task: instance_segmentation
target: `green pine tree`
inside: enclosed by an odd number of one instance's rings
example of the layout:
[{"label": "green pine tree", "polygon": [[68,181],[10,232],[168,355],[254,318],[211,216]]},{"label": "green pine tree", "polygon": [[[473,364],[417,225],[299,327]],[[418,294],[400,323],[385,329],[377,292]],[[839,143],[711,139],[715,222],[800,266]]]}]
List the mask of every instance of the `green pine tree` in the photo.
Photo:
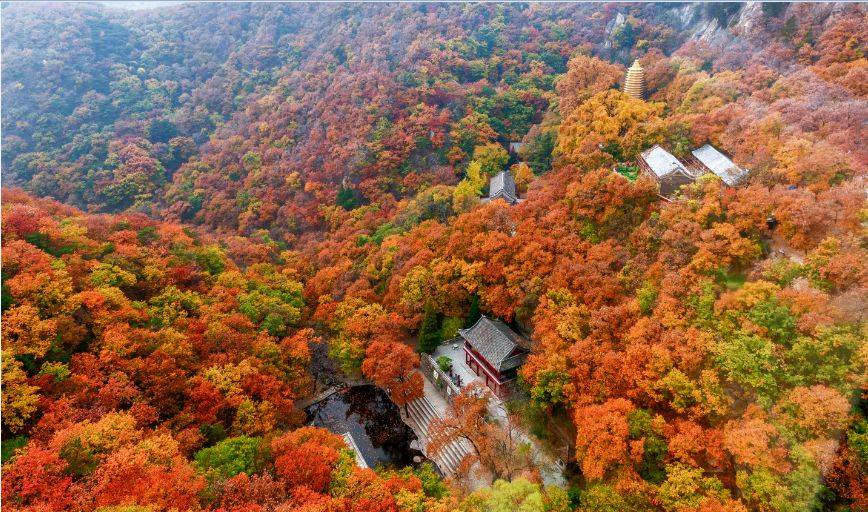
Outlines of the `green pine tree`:
[{"label": "green pine tree", "polygon": [[478,321],[481,316],[479,305],[479,299],[478,295],[474,294],[471,299],[471,303],[469,312],[465,324],[465,328],[468,328],[472,326]]},{"label": "green pine tree", "polygon": [[420,350],[427,353],[433,353],[436,349],[440,342],[440,318],[438,313],[432,308],[426,306],[421,327],[419,332]]}]

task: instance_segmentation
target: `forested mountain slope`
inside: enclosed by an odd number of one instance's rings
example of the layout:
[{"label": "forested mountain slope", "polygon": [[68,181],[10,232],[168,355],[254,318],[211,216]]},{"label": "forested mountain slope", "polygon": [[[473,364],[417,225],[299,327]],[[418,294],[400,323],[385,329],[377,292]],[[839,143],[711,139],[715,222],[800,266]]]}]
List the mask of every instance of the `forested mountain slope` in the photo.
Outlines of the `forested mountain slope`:
[{"label": "forested mountain slope", "polygon": [[[354,457],[340,437],[318,428],[301,427],[305,415],[293,403],[311,393],[310,343],[317,341],[313,330],[301,327],[303,309],[302,286],[289,271],[264,262],[237,267],[224,252],[227,241],[203,235],[183,226],[156,222],[141,215],[89,215],[55,202],[6,191],[3,197],[3,293],[3,505],[11,510],[271,510],[278,504],[285,510],[396,510],[396,495],[416,506],[442,511],[450,501],[445,488],[431,470],[375,473],[356,467]],[[240,260],[273,258],[273,248],[245,241]]]},{"label": "forested mountain slope", "polygon": [[[866,414],[865,233],[866,10],[847,4],[571,5],[522,4],[366,5],[192,4],[150,11],[126,12],[91,6],[3,6],[3,178],[7,187],[3,209],[4,437],[22,435],[28,447],[4,469],[4,498],[23,509],[94,509],[104,505],[173,503],[233,510],[351,510],[363,495],[372,510],[482,508],[515,491],[544,510],[563,510],[565,497],[526,482],[531,466],[503,476],[517,485],[464,498],[427,475],[374,475],[349,468],[344,454],[329,436],[305,430],[274,437],[299,425],[292,402],[309,391],[307,342],[320,335],[345,372],[356,375],[391,347],[407,366],[419,363],[399,349],[407,338],[446,335],[479,309],[527,331],[535,345],[520,378],[530,404],[523,414],[539,437],[554,437],[542,417],[568,418],[575,464],[569,506],[581,510],[760,511],[855,510],[868,506]],[[680,158],[710,142],[751,172],[738,188],[706,175],[667,202],[645,175],[631,182],[611,169],[631,166],[640,152],[658,143]],[[477,203],[490,177],[511,166],[524,201],[516,206]],[[172,499],[119,486],[126,473],[159,480],[162,471],[174,474]],[[645,69],[647,95],[643,101],[620,92],[623,72],[636,58]],[[294,474],[280,454],[322,449],[324,463]],[[247,449],[250,465],[227,469],[213,456]],[[157,438],[173,456],[151,467]],[[38,197],[47,196],[92,212],[88,214]],[[525,143],[515,156],[505,150],[516,141]],[[33,489],[67,489],[54,496]],[[121,467],[134,454],[139,467]]]}]

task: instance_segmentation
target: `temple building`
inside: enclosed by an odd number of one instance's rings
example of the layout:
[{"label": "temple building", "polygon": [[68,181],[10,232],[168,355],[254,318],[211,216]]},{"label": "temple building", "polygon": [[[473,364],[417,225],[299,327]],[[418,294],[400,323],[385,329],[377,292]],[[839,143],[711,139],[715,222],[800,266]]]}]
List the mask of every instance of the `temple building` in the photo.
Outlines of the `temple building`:
[{"label": "temple building", "polygon": [[515,181],[509,170],[505,170],[492,177],[490,180],[488,197],[481,199],[483,203],[492,201],[498,199],[502,199],[511,205],[521,202],[517,194]]},{"label": "temple building", "polygon": [[625,93],[637,99],[643,99],[644,95],[644,70],[637,59],[629,69],[626,74],[624,89]]},{"label": "temple building", "polygon": [[465,363],[478,376],[484,379],[487,386],[498,396],[502,397],[507,394],[509,384],[517,378],[518,368],[524,363],[530,349],[528,341],[499,320],[492,320],[483,315],[470,329],[461,329],[457,332],[463,340],[463,346],[465,354]]},{"label": "temple building", "polygon": [[681,186],[695,181],[695,176],[673,155],[657,144],[640,154],[638,162],[640,168],[660,185],[660,196],[668,198],[678,190]]},{"label": "temple building", "polygon": [[721,151],[709,144],[706,144],[692,151],[692,161],[688,163],[700,174],[711,173],[715,174],[728,186],[733,187],[739,184],[747,175],[748,171],[738,166],[726,155]]}]

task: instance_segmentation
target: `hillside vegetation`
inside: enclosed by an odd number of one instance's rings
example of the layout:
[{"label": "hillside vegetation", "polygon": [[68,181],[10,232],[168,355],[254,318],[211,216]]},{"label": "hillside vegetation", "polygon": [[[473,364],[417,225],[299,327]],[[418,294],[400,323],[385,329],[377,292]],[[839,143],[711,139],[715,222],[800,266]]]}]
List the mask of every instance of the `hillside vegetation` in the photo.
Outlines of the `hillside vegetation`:
[{"label": "hillside vegetation", "polygon": [[[3,498],[9,510],[442,511],[857,511],[868,507],[868,441],[865,205],[868,22],[860,4],[503,4],[309,5],[204,3],[130,12],[86,4],[2,6],[3,328]],[[535,467],[514,467],[490,488],[472,492],[427,470],[377,471],[359,469],[340,437],[304,425],[296,403],[312,394],[322,346],[345,374],[366,377],[385,389],[416,388],[418,357],[405,342],[461,325],[478,310],[528,332],[534,347],[520,374],[524,421],[543,443],[569,445],[569,488],[545,488]],[[730,188],[709,174],[665,202],[648,176],[621,176],[646,148],[659,143],[680,158],[706,142],[724,150],[751,173],[744,184]],[[511,167],[524,202],[478,203],[491,175]],[[621,93],[624,71],[637,58],[646,71],[645,100]],[[517,154],[508,154],[509,142],[524,142]]]}]

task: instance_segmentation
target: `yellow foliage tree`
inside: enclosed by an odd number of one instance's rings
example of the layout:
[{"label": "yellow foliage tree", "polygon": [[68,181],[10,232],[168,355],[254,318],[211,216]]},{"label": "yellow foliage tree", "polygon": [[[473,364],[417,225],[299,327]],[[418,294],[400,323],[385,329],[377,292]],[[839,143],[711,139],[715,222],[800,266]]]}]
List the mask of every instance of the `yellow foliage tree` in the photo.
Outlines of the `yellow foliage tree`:
[{"label": "yellow foliage tree", "polygon": [[619,91],[609,90],[594,95],[575,109],[564,121],[559,130],[555,156],[563,164],[573,164],[585,169],[592,169],[609,166],[618,161],[634,158],[643,148],[663,140],[665,126],[660,117],[664,107],[662,103],[647,102],[635,99]]},{"label": "yellow foliage tree", "polygon": [[2,404],[2,418],[3,424],[11,433],[16,433],[22,430],[26,423],[36,410],[39,397],[37,393],[38,388],[27,383],[27,377],[20,362],[13,357],[8,351],[3,351],[2,356],[2,371],[3,381]]},{"label": "yellow foliage tree", "polygon": [[456,186],[453,192],[453,210],[458,213],[467,211],[473,207],[485,184],[485,177],[483,174],[481,165],[478,161],[474,161],[469,164],[465,174],[465,178]]},{"label": "yellow foliage tree", "polygon": [[577,107],[593,95],[608,90],[618,83],[624,72],[623,66],[610,63],[594,57],[583,55],[578,55],[569,60],[567,72],[557,81],[556,89],[560,98],[560,112],[565,118]]},{"label": "yellow foliage tree", "polygon": [[535,177],[533,171],[529,165],[524,162],[520,162],[512,166],[511,171],[515,181],[518,191],[522,192],[526,191],[529,184],[533,179]]}]

